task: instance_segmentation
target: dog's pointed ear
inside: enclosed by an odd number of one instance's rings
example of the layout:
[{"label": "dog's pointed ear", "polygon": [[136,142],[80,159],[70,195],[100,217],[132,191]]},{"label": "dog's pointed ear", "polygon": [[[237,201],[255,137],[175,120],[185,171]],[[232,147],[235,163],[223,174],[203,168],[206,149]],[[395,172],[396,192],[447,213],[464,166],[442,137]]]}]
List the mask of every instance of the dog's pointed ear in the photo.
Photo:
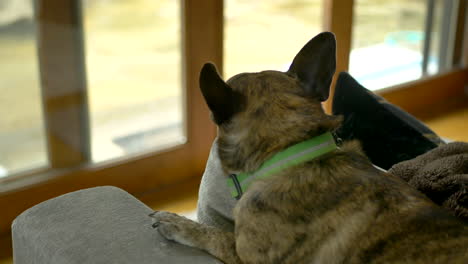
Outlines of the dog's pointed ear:
[{"label": "dog's pointed ear", "polygon": [[287,72],[293,74],[305,85],[305,89],[308,94],[318,97],[321,101],[325,101],[329,95],[329,91],[332,79],[336,69],[336,42],[334,34],[330,32],[323,32],[311,39],[300,51],[295,57],[291,66]]},{"label": "dog's pointed ear", "polygon": [[220,125],[231,118],[236,112],[238,112],[242,103],[242,95],[232,90],[232,89],[219,75],[214,64],[206,63],[201,69],[199,82],[201,91],[208,106],[211,111],[214,122],[218,125]]}]

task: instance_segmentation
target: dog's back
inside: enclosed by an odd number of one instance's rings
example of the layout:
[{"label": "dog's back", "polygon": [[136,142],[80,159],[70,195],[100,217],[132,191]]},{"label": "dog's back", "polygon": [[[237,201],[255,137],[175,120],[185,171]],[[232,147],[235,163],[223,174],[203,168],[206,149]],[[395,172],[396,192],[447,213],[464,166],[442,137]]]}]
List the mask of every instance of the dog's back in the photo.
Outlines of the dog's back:
[{"label": "dog's back", "polygon": [[238,251],[242,260],[250,260],[245,263],[466,263],[468,256],[468,227],[443,209],[435,205],[424,196],[399,179],[374,169],[357,147],[351,143],[344,146],[334,153],[282,172],[274,177],[257,181],[244,196],[236,207],[235,215]]}]

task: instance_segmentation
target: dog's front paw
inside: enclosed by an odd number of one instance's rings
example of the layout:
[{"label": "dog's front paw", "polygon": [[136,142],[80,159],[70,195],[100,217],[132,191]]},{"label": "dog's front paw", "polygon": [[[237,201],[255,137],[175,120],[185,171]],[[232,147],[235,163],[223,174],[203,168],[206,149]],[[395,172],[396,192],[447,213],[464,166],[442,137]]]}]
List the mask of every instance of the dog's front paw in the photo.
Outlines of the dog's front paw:
[{"label": "dog's front paw", "polygon": [[196,245],[197,234],[200,234],[202,227],[201,225],[193,221],[186,218],[173,213],[161,211],[157,211],[149,215],[153,220],[153,228],[156,228],[161,235],[167,239],[174,241],[178,243],[192,247]]}]

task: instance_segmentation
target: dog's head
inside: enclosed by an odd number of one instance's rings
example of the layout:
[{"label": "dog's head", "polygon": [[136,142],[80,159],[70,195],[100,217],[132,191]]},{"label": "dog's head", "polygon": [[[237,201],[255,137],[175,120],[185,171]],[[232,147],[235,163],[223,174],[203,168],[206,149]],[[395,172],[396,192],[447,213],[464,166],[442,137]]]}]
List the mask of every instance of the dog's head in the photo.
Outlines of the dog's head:
[{"label": "dog's head", "polygon": [[316,36],[305,45],[295,57],[290,68],[287,72],[269,71],[239,74],[224,82],[218,74],[214,65],[209,63],[203,66],[200,76],[200,87],[203,95],[212,113],[212,118],[218,126],[218,152],[224,170],[232,172],[252,171],[273,154],[291,145],[333,129],[339,125],[339,118],[326,115],[320,103],[328,98],[330,85],[336,66],[335,54],[336,44],[334,35],[326,31]]}]

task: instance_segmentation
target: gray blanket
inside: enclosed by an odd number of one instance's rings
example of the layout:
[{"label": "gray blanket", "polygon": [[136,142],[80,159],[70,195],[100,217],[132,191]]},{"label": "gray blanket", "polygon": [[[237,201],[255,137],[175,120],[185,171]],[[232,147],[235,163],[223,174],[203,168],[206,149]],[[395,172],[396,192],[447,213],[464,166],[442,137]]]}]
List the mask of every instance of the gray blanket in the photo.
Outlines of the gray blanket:
[{"label": "gray blanket", "polygon": [[215,140],[212,146],[200,187],[199,192],[199,198],[197,208],[197,216],[200,223],[220,228],[227,231],[234,231],[234,225],[232,211],[235,205],[236,201],[231,195],[226,183],[228,176],[223,172],[218,155],[217,148],[217,140]]},{"label": "gray blanket", "polygon": [[428,152],[413,159],[396,164],[388,171],[391,173],[402,178],[412,186],[424,194],[437,204],[449,210],[456,216],[468,223],[468,143],[460,142],[454,142],[444,145],[442,145]]}]

